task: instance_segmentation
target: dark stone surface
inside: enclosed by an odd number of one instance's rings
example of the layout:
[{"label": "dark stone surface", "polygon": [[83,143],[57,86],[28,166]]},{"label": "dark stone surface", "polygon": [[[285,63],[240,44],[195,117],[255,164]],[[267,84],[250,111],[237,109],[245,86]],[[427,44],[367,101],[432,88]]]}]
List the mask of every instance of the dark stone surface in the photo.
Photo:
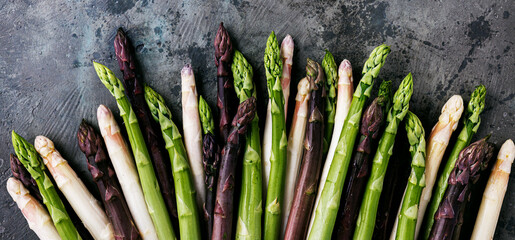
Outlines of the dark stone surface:
[{"label": "dark stone surface", "polygon": [[[260,115],[264,110],[266,94],[263,64],[263,50],[269,34],[273,29],[281,40],[287,33],[294,37],[295,48],[292,91],[303,74],[307,56],[321,62],[325,49],[331,50],[338,62],[346,58],[353,62],[356,83],[365,59],[374,47],[384,42],[392,46],[392,51],[380,75],[381,78],[393,80],[396,87],[408,72],[413,72],[415,89],[410,110],[419,115],[428,133],[437,120],[442,105],[452,95],[461,94],[466,102],[475,86],[481,83],[487,86],[486,110],[482,115],[482,124],[475,139],[492,133],[491,141],[498,147],[508,138],[514,138],[515,104],[514,16],[515,6],[512,1],[403,1],[399,0],[383,1],[267,1],[260,2],[235,0],[219,2],[200,1],[63,1],[5,0],[0,3],[0,128],[0,235],[2,239],[36,239],[5,189],[5,182],[10,175],[8,157],[12,150],[10,130],[15,130],[30,141],[41,134],[53,139],[58,149],[83,179],[92,187],[85,160],[76,143],[75,133],[82,118],[96,125],[96,109],[99,104],[105,104],[118,113],[115,102],[97,77],[90,61],[95,60],[108,66],[120,77],[114,54],[113,41],[117,27],[125,27],[136,48],[136,54],[146,82],[163,94],[175,115],[176,123],[181,124],[180,85],[180,70],[185,63],[192,63],[198,84],[198,91],[204,95],[213,108],[215,103],[215,75],[213,39],[220,21],[224,22],[236,45],[245,55],[254,67],[259,93]],[[511,239],[515,234],[515,181],[512,175],[496,233],[496,239]]]}]

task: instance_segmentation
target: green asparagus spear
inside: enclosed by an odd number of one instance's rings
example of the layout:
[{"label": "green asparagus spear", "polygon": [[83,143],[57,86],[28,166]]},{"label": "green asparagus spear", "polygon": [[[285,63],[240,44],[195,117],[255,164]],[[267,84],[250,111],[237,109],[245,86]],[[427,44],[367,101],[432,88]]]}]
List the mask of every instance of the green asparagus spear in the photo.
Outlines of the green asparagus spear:
[{"label": "green asparagus spear", "polygon": [[148,210],[156,229],[159,239],[176,239],[175,235],[167,209],[163,198],[161,194],[159,186],[149,154],[135,113],[132,108],[128,99],[124,92],[124,88],[120,80],[116,77],[112,71],[105,66],[99,63],[93,62],[97,74],[102,82],[116,99],[121,116],[125,125],[136,164]]},{"label": "green asparagus spear", "polygon": [[324,127],[325,131],[324,135],[323,154],[324,158],[328,152],[333,130],[334,123],[336,111],[336,91],[338,79],[338,72],[336,64],[333,55],[326,49],[326,53],[322,62],[322,66],[324,70],[326,78],[326,92],[327,94],[325,106],[325,115],[324,113],[325,122]]},{"label": "green asparagus spear", "polygon": [[189,239],[201,239],[199,214],[196,202],[196,193],[191,170],[188,162],[188,158],[181,135],[177,127],[172,120],[171,112],[165,104],[164,99],[150,87],[145,86],[145,98],[151,114],[155,121],[160,124],[163,137],[165,141],[165,146],[169,153],[176,192],[176,198],[178,205],[178,211],[180,239],[184,240]]},{"label": "green asparagus spear", "polygon": [[443,171],[438,179],[438,182],[428,209],[427,208],[426,213],[424,216],[424,221],[422,229],[423,233],[420,237],[425,240],[429,239],[430,234],[434,223],[434,217],[447,189],[449,176],[454,167],[457,160],[462,149],[469,145],[473,136],[477,131],[481,122],[480,115],[484,109],[485,101],[486,89],[484,85],[478,85],[472,94],[467,109],[467,115],[464,121],[464,125],[452,150],[447,161]]},{"label": "green asparagus spear", "polygon": [[62,239],[81,239],[68,214],[66,211],[63,203],[59,197],[55,187],[45,171],[45,167],[39,155],[36,151],[33,145],[32,145],[14,131],[12,131],[12,142],[14,150],[20,161],[35,180],[39,190],[43,198],[43,202],[46,206],[54,224],[58,232]]},{"label": "green asparagus spear", "polygon": [[[238,213],[238,219],[236,231],[236,239],[261,239],[262,194],[261,152],[260,132],[259,125],[259,120],[257,112],[246,134],[246,144],[243,159],[243,168],[241,190]],[[244,101],[251,96],[256,97],[256,92],[253,80],[253,71],[252,66],[248,63],[243,54],[236,50],[234,53],[232,68],[235,91],[240,100],[240,103]]]},{"label": "green asparagus spear", "polygon": [[369,97],[374,81],[377,77],[382,66],[384,65],[386,58],[390,51],[390,47],[383,44],[374,49],[369,58],[365,63],[363,70],[363,76],[359,83],[355,92],[353,98],[347,118],[342,129],[338,145],[335,151],[335,155],[325,183],[323,189],[318,189],[322,192],[319,203],[316,207],[313,225],[309,234],[308,239],[314,240],[331,238],[333,228],[335,223],[347,170],[352,154],[361,119],[362,112],[364,105]]},{"label": "green asparagus spear", "polygon": [[397,131],[400,123],[408,112],[410,99],[413,92],[413,82],[411,72],[404,79],[400,85],[393,98],[392,107],[389,111],[387,118],[387,126],[381,138],[375,155],[372,162],[373,162],[370,178],[369,178],[358,217],[354,234],[354,239],[363,240],[372,239],[373,232],[374,230],[379,199],[382,191],[384,178],[390,157],[391,157]]},{"label": "green asparagus spear", "polygon": [[281,227],[281,206],[283,198],[287,149],[287,139],[284,112],[284,98],[281,85],[282,65],[279,46],[274,32],[272,32],[267,41],[264,58],[268,91],[271,103],[272,125],[272,153],[270,159],[271,166],[270,173],[270,179],[267,192],[265,208],[264,239],[279,239]]},{"label": "green asparagus spear", "polygon": [[408,140],[410,144],[410,151],[412,159],[411,166],[412,170],[408,181],[408,185],[403,200],[399,216],[399,220],[396,233],[396,239],[403,240],[414,239],[418,212],[418,206],[423,188],[425,187],[425,162],[426,150],[425,133],[422,124],[416,115],[411,112],[408,112],[405,125],[407,133]]}]

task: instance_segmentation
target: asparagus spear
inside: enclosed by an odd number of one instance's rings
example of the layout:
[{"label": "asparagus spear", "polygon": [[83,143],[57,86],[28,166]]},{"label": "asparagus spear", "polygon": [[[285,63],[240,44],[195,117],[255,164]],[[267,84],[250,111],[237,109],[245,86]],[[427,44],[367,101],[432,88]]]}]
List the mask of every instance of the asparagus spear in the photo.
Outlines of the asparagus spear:
[{"label": "asparagus spear", "polygon": [[280,81],[283,65],[280,56],[279,46],[273,30],[267,41],[264,58],[268,91],[271,103],[272,125],[272,130],[270,164],[270,178],[274,181],[269,181],[267,189],[265,209],[264,234],[264,239],[278,239],[280,235],[281,223],[281,210],[283,202],[283,198],[287,148],[287,141],[285,121],[284,97]]},{"label": "asparagus spear", "polygon": [[[285,122],[287,117],[288,101],[290,93],[291,73],[294,49],[294,43],[292,37],[288,34],[283,40],[281,44],[280,53],[283,65],[281,79],[281,85],[283,93],[284,101],[284,106]],[[270,159],[272,148],[272,117],[271,108],[272,104],[269,99],[267,107],[267,112],[265,121],[265,125],[263,137],[263,152],[262,156],[264,184],[263,187],[265,193],[267,190],[269,181],[271,164]]]},{"label": "asparagus spear", "polygon": [[14,177],[12,177],[7,180],[7,189],[9,193],[12,198],[17,204],[22,213],[26,219],[29,225],[30,229],[32,229],[40,239],[45,240],[57,240],[61,239],[61,238],[48,213],[38,200],[32,196],[21,181]]},{"label": "asparagus spear", "polygon": [[169,213],[172,217],[172,224],[177,227],[177,213],[172,175],[170,165],[166,160],[167,158],[163,140],[159,133],[158,127],[152,122],[144,97],[144,92],[143,81],[139,77],[136,71],[136,63],[132,45],[122,29],[119,27],[114,42],[114,47],[120,70],[123,74],[123,83],[125,88],[125,92],[130,102],[138,122],[153,165],[163,199],[165,203]]},{"label": "asparagus spear", "polygon": [[178,204],[178,210],[180,234],[180,239],[201,239],[199,213],[196,202],[196,193],[192,173],[188,161],[188,156],[180,133],[177,127],[172,120],[172,116],[171,112],[165,104],[163,97],[147,86],[145,86],[145,98],[151,113],[154,120],[160,124],[162,132],[170,158],[175,185],[177,189],[176,193],[176,197]]},{"label": "asparagus spear", "polygon": [[308,233],[308,237],[311,231],[314,221],[316,209],[320,200],[320,197],[326,181],[335,152],[336,147],[337,147],[344,123],[350,108],[353,92],[353,85],[352,66],[348,60],[343,60],[340,65],[338,71],[339,80],[338,81],[336,111],[334,122],[334,127],[328,152],[325,161],[322,173],[320,178],[319,191],[317,192],[317,196],[311,217]]},{"label": "asparagus spear", "polygon": [[285,239],[305,239],[309,222],[309,218],[312,211],[314,201],[316,196],[315,194],[320,174],[320,170],[322,163],[323,153],[324,127],[325,121],[324,117],[326,90],[325,76],[322,67],[314,61],[308,58],[306,68],[307,78],[310,83],[311,97],[310,97],[308,110],[309,114],[308,122],[306,128],[306,132],[303,157],[301,168],[298,178],[294,197],[285,234]]},{"label": "asparagus spear", "polygon": [[141,186],[137,170],[131,153],[123,137],[111,111],[103,105],[100,105],[97,110],[97,118],[100,131],[104,139],[107,150],[121,187],[131,213],[142,238],[146,240],[153,240],[157,239],[157,233],[153,223],[145,201],[144,193]]},{"label": "asparagus spear", "polygon": [[115,77],[113,72],[103,65],[98,63],[94,62],[95,69],[101,81],[116,99],[120,113],[125,125],[134,156],[144,195],[146,204],[155,227],[157,234],[160,239],[175,239],[175,234],[171,222],[163,197],[160,193],[160,189],[148,151],[144,141],[143,135],[140,128],[135,114],[128,100],[127,96],[123,93],[124,89],[119,79]]},{"label": "asparagus spear", "polygon": [[34,147],[43,159],[46,166],[55,180],[58,187],[66,198],[85,226],[95,239],[114,239],[114,233],[112,225],[109,221],[99,202],[96,200],[66,161],[55,148],[53,142],[49,139],[43,136],[36,136]]},{"label": "asparagus spear", "polygon": [[508,139],[502,146],[498,153],[497,160],[492,170],[485,190],[484,191],[482,200],[472,235],[471,240],[493,239],[497,223],[500,213],[509,180],[511,169],[515,156],[515,146],[512,140]]},{"label": "asparagus spear", "polygon": [[233,58],[233,48],[228,31],[224,28],[223,23],[220,23],[214,42],[215,52],[215,63],[217,67],[217,105],[219,109],[220,115],[219,127],[220,135],[224,143],[226,142],[230,129],[230,120],[234,113],[234,102],[233,85],[231,73],[231,66]]},{"label": "asparagus spear", "polygon": [[216,195],[216,180],[218,176],[218,171],[220,160],[219,147],[215,139],[214,127],[214,123],[210,108],[206,101],[200,95],[199,104],[199,113],[204,135],[203,144],[203,160],[205,175],[206,193],[206,200],[204,210],[205,219],[207,224],[207,233],[208,239],[211,239],[212,234],[214,203]]},{"label": "asparagus spear", "polygon": [[182,87],[182,101],[184,142],[189,162],[193,176],[193,180],[197,194],[197,203],[200,209],[202,209],[206,200],[205,177],[202,160],[202,137],[197,98],[198,98],[193,71],[191,65],[187,64],[181,71]]},{"label": "asparagus spear", "polygon": [[418,212],[418,206],[422,190],[425,186],[425,160],[426,150],[425,133],[422,124],[416,115],[411,112],[408,112],[406,120],[406,128],[408,140],[410,144],[410,151],[412,158],[411,166],[412,170],[409,178],[399,214],[398,215],[398,223],[397,230],[392,233],[392,239],[394,235],[396,239],[414,239]]},{"label": "asparagus spear", "polygon": [[47,208],[54,224],[58,232],[62,239],[81,239],[68,214],[66,211],[63,203],[59,197],[55,188],[45,171],[45,166],[42,161],[34,146],[29,143],[14,131],[12,131],[12,142],[14,150],[20,161],[34,179],[43,198],[43,202]]},{"label": "asparagus spear", "polygon": [[235,176],[237,161],[240,154],[244,138],[247,128],[251,123],[255,115],[256,102],[254,97],[250,97],[239,105],[238,110],[232,122],[232,128],[227,139],[227,142],[222,151],[222,155],[220,169],[220,174],[217,185],[216,204],[215,202],[214,216],[213,231],[212,240],[231,239],[232,231],[233,209]]},{"label": "asparagus spear", "polygon": [[323,152],[325,156],[329,150],[329,147],[333,130],[334,122],[336,111],[336,91],[338,75],[337,68],[333,55],[327,50],[326,51],[324,58],[322,62],[322,66],[324,70],[326,78],[326,90],[327,94],[325,108],[325,122],[324,127],[325,131],[324,136],[324,140]]},{"label": "asparagus spear", "polygon": [[10,165],[13,176],[22,183],[25,188],[29,191],[30,195],[40,202],[41,203],[43,203],[43,200],[38,188],[36,181],[34,179],[20,161],[14,154],[10,154]]},{"label": "asparagus spear", "polygon": [[374,79],[378,76],[380,69],[383,66],[390,49],[387,45],[381,45],[375,48],[366,62],[363,69],[363,75],[354,94],[348,115],[342,128],[334,157],[330,166],[325,184],[320,189],[321,193],[319,203],[315,207],[313,224],[307,239],[330,239],[334,226],[346,175],[357,133],[358,133],[363,107],[370,95]]},{"label": "asparagus spear", "polygon": [[[243,162],[241,192],[238,210],[238,218],[236,230],[236,239],[261,239],[262,194],[261,148],[259,123],[259,119],[256,113],[245,136],[246,142],[245,150],[243,158]],[[252,67],[245,58],[242,53],[236,50],[234,54],[232,68],[235,90],[239,98],[241,103],[251,97],[256,97],[256,90],[253,81],[253,71]]]},{"label": "asparagus spear", "polygon": [[288,140],[287,153],[287,167],[283,209],[282,225],[281,237],[283,238],[285,233],[290,211],[292,205],[297,177],[299,172],[303,154],[303,146],[307,121],[308,104],[310,97],[310,83],[306,78],[302,78],[298,84],[298,89],[296,97],[296,104]]},{"label": "asparagus spear", "polygon": [[442,200],[448,185],[448,178],[462,149],[464,149],[470,142],[473,136],[477,131],[481,122],[480,115],[484,109],[485,103],[486,88],[482,85],[478,85],[472,94],[467,109],[467,114],[464,120],[464,125],[452,150],[449,156],[445,166],[438,180],[437,185],[431,200],[429,207],[424,215],[423,225],[421,238],[425,240],[429,238],[434,221],[435,214]]},{"label": "asparagus spear", "polygon": [[[425,169],[426,185],[422,191],[417,217],[415,235],[415,240],[418,236],[418,233],[421,226],[425,211],[431,198],[432,191],[440,163],[442,159],[451,136],[454,130],[456,130],[459,120],[463,111],[463,101],[460,95],[453,95],[446,103],[443,107],[438,123],[434,126],[428,140],[427,148],[426,167]],[[395,232],[397,228],[398,219],[396,218],[392,235],[390,236],[395,237]]]},{"label": "asparagus spear", "polygon": [[379,199],[383,186],[384,177],[393,148],[399,124],[401,122],[408,111],[410,98],[413,92],[413,82],[411,72],[404,79],[400,85],[393,98],[393,105],[388,114],[387,121],[387,125],[381,138],[375,155],[372,162],[373,162],[371,173],[366,188],[358,217],[354,234],[354,239],[371,239],[373,234],[375,223]]},{"label": "asparagus spear", "polygon": [[117,179],[110,160],[107,155],[103,141],[99,134],[95,132],[92,126],[88,124],[83,120],[79,127],[77,134],[78,142],[81,151],[86,155],[88,168],[92,175],[93,179],[96,183],[108,217],[113,225],[114,232],[116,239],[141,239],[138,231],[135,225]]},{"label": "asparagus spear", "polygon": [[350,173],[344,187],[345,197],[341,199],[336,223],[337,225],[333,235],[336,239],[351,239],[353,235],[355,225],[358,215],[362,197],[370,171],[371,161],[371,155],[377,145],[377,141],[380,134],[380,130],[386,118],[386,114],[390,108],[391,102],[391,81],[383,81],[380,87],[378,97],[368,106],[363,115],[362,120],[362,124],[360,128],[360,134],[359,143],[352,159]]},{"label": "asparagus spear", "polygon": [[470,194],[470,186],[479,179],[481,173],[487,166],[493,154],[493,147],[487,142],[488,136],[473,143],[461,151],[455,165],[450,174],[448,182],[449,184],[442,201],[434,217],[435,221],[429,239],[452,239],[454,229],[456,223],[458,210],[461,206],[468,198]]}]

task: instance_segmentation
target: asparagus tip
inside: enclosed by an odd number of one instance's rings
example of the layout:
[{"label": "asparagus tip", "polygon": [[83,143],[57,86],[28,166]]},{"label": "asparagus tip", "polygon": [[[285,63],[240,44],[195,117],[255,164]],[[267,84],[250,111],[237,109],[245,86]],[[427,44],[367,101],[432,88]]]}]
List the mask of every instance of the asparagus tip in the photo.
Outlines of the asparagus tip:
[{"label": "asparagus tip", "polygon": [[288,34],[283,40],[281,44],[281,54],[284,59],[290,59],[290,62],[294,52],[294,42],[292,37]]}]

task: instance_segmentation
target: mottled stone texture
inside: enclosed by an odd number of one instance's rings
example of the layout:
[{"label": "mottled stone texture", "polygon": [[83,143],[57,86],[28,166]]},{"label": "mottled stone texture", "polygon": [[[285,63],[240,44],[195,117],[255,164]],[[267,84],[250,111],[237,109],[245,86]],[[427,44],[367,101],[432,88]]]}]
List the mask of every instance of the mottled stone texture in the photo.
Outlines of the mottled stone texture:
[{"label": "mottled stone texture", "polygon": [[[221,20],[230,33],[237,49],[241,50],[253,66],[258,92],[260,116],[264,116],[266,93],[263,64],[263,52],[269,32],[274,30],[281,40],[287,33],[293,36],[295,44],[292,91],[303,74],[307,57],[321,61],[326,48],[332,51],[338,63],[347,57],[355,68],[355,81],[359,80],[362,66],[370,51],[381,43],[390,44],[392,51],[379,77],[393,80],[395,87],[410,70],[414,77],[414,91],[411,108],[421,119],[428,133],[437,120],[441,107],[450,96],[460,93],[467,102],[475,86],[481,83],[487,86],[486,110],[482,115],[482,124],[475,139],[492,133],[491,141],[499,147],[505,139],[515,137],[515,85],[513,77],[515,73],[514,46],[515,6],[512,1],[495,0],[461,1],[293,1],[245,1],[237,0],[216,2],[202,1],[105,1],[22,0],[5,0],[0,3],[0,128],[0,235],[2,239],[36,239],[5,189],[5,181],[10,175],[8,157],[12,150],[10,131],[14,129],[30,141],[41,134],[53,139],[57,147],[90,188],[94,186],[76,141],[75,133],[82,118],[96,125],[96,109],[99,104],[105,104],[117,112],[115,101],[96,76],[91,60],[99,61],[112,69],[121,78],[115,58],[113,42],[117,27],[124,27],[136,48],[137,59],[145,81],[165,97],[174,114],[174,120],[181,124],[180,81],[180,70],[184,64],[192,63],[200,91],[215,108],[215,73],[213,38]],[[511,177],[495,239],[508,239],[515,234],[515,179]],[[481,198],[481,189],[475,198]]]}]

